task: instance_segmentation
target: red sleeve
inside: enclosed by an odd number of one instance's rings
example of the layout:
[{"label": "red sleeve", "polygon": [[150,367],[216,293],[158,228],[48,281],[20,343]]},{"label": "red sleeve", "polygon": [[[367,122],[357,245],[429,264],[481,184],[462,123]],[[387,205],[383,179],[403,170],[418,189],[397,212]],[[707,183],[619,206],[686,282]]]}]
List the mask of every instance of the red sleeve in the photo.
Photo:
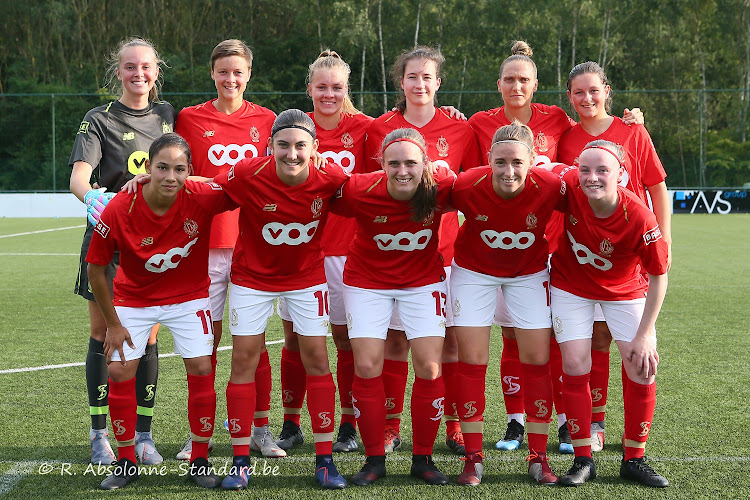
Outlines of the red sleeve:
[{"label": "red sleeve", "polygon": [[215,182],[206,183],[187,180],[184,188],[197,195],[195,198],[196,202],[213,214],[217,214],[238,208],[240,206],[228,196],[220,185]]},{"label": "red sleeve", "polygon": [[96,265],[105,266],[109,264],[117,248],[116,241],[116,223],[123,218],[116,215],[120,204],[110,202],[105,208],[101,215],[100,219],[95,227],[86,257],[86,262]]},{"label": "red sleeve", "polygon": [[382,142],[385,136],[381,129],[382,129],[379,118],[370,123],[367,132],[365,144],[365,160],[366,158],[365,169],[366,172],[374,172],[381,169],[380,156],[380,150],[382,146]]},{"label": "red sleeve", "polygon": [[648,132],[643,125],[634,125],[633,129],[637,146],[639,151],[639,161],[643,169],[643,185],[647,187],[662,183],[666,178],[666,173],[656,151],[651,138]]},{"label": "red sleeve", "polygon": [[473,130],[474,129],[469,128],[469,133],[466,134],[466,146],[462,160],[461,165],[462,170],[467,170],[478,166],[482,166],[485,162],[483,162],[476,135]]},{"label": "red sleeve", "polygon": [[355,189],[358,184],[358,177],[365,174],[354,174],[349,180],[343,184],[334,196],[331,202],[330,208],[331,212],[344,217],[355,217],[355,208],[358,202],[357,197],[355,193]]}]

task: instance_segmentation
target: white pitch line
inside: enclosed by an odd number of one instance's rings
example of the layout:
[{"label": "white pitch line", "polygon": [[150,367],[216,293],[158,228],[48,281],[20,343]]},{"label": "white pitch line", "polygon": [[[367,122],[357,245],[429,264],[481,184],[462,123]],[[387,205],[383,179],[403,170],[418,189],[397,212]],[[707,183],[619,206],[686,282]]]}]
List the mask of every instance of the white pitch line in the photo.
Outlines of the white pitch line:
[{"label": "white pitch line", "polygon": [[77,229],[84,228],[86,225],[80,225],[76,226],[72,226],[60,228],[47,229],[20,233],[10,234],[4,235],[0,235],[0,238],[6,238],[20,236],[37,234],[49,232],[65,230],[72,229]]},{"label": "white pitch line", "polygon": [[79,256],[79,253],[0,253],[0,256]]},{"label": "white pitch line", "polygon": [[30,474],[38,467],[41,462],[33,461],[24,461],[20,462],[15,462],[13,466],[5,473],[0,475],[0,497],[12,490],[19,481],[20,481],[26,476]]},{"label": "white pitch line", "polygon": [[[38,371],[72,367],[77,367],[84,366],[86,362],[77,362],[73,363],[69,363],[52,365],[48,365],[0,370],[0,374],[6,374]],[[178,356],[179,354],[173,352],[159,355],[159,358],[166,358]],[[279,340],[267,341],[265,345],[274,345],[284,343],[283,339]],[[217,348],[217,351],[222,351],[231,350],[233,346],[224,346]]]}]

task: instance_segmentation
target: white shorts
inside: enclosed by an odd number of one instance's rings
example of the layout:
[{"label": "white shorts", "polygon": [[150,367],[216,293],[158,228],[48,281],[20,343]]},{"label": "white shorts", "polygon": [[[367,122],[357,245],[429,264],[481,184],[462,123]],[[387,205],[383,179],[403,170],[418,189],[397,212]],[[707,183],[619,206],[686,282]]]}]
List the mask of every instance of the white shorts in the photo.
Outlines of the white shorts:
[{"label": "white shorts", "polygon": [[389,323],[394,310],[398,310],[408,340],[425,337],[445,337],[445,319],[447,299],[447,287],[443,281],[429,285],[395,290],[366,289],[344,285],[344,295],[347,313],[349,338],[375,338],[386,340]]},{"label": "white shorts", "polygon": [[451,292],[453,299],[454,322],[456,326],[485,327],[492,325],[497,303],[497,289],[501,286],[513,326],[522,329],[538,329],[551,327],[551,320],[547,289],[550,275],[546,269],[534,274],[509,278],[502,278],[479,273],[460,267],[454,263],[451,284]]},{"label": "white shorts", "polygon": [[[341,325],[347,324],[343,293],[343,271],[346,260],[346,256],[326,256],[324,259],[325,272],[328,286],[329,311],[330,324]],[[286,302],[283,296],[277,302],[276,310],[278,315],[285,321],[292,321]]]},{"label": "white shorts", "polygon": [[595,319],[595,304],[600,304],[604,316],[614,340],[630,342],[634,339],[645,307],[645,298],[617,301],[600,301],[592,299],[583,298],[557,288],[551,287],[551,293],[553,324],[556,338],[559,343],[573,340],[590,339],[593,334],[593,323]]},{"label": "white shorts", "polygon": [[513,323],[504,298],[502,290],[502,287],[497,287],[497,294],[494,317],[493,320],[494,324],[498,325],[502,327],[513,327]]},{"label": "white shorts", "polygon": [[329,322],[328,307],[328,291],[326,282],[315,286],[300,290],[277,292],[262,291],[240,286],[236,284],[229,288],[230,330],[231,334],[240,336],[259,335],[265,331],[268,320],[273,313],[274,299],[284,297],[296,333],[306,336],[327,336]]},{"label": "white shorts", "polygon": [[[445,309],[446,319],[446,327],[454,327],[454,319],[450,288],[451,267],[449,266],[444,268],[446,289],[446,304]],[[402,322],[397,308],[394,308],[390,323],[388,328],[393,330],[404,331],[405,329]]]},{"label": "white shorts", "polygon": [[223,320],[225,306],[227,295],[227,291],[230,284],[230,275],[232,260],[233,248],[210,248],[209,252],[208,271],[211,282],[209,288],[209,297],[211,302],[212,316],[214,321],[219,321]]},{"label": "white shorts", "polygon": [[[211,355],[213,351],[214,338],[210,302],[208,298],[203,298],[181,303],[160,306],[138,307],[115,306],[117,314],[122,324],[128,331],[136,349],[131,349],[126,341],[123,345],[123,350],[126,361],[139,359],[143,356],[152,327],[156,324],[161,324],[169,328],[173,336],[175,352],[179,353],[185,359]],[[121,359],[117,351],[112,356],[113,362]]]}]

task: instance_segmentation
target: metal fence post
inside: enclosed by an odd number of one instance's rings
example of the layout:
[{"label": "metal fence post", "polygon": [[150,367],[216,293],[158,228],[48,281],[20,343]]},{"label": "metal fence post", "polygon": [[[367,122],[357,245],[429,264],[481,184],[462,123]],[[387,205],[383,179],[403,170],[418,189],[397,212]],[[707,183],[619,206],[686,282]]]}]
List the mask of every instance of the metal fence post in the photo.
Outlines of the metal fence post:
[{"label": "metal fence post", "polygon": [[705,168],[704,135],[703,133],[704,129],[704,122],[705,94],[703,90],[699,88],[698,92],[699,102],[699,167],[700,171],[699,178],[700,187],[705,187]]},{"label": "metal fence post", "polygon": [[53,193],[57,191],[56,188],[56,141],[55,118],[56,114],[55,101],[55,95],[51,93],[52,115],[52,189]]}]

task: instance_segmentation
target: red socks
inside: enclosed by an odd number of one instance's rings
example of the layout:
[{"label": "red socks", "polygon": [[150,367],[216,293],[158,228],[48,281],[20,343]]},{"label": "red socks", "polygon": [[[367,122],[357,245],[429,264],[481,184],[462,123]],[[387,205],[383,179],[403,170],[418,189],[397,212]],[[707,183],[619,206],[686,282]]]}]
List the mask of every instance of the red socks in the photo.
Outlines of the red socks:
[{"label": "red socks", "polygon": [[609,366],[610,354],[608,350],[607,352],[592,349],[591,353],[592,357],[592,363],[590,383],[592,404],[592,422],[600,422],[605,420],[606,407],[609,377]]},{"label": "red socks", "polygon": [[384,456],[384,432],[383,423],[386,417],[385,400],[385,394],[382,377],[361,378],[355,374],[353,379],[352,392],[353,406],[366,456]]},{"label": "red socks", "polygon": [[386,402],[386,419],[384,429],[392,429],[400,433],[400,425],[402,416],[405,393],[405,389],[408,375],[408,362],[385,359],[382,373]]},{"label": "red socks", "polygon": [[135,387],[135,377],[122,382],[114,382],[109,378],[109,408],[113,431],[115,437],[117,441],[117,451],[118,459],[127,459],[136,464],[135,445],[135,429],[137,417],[136,411],[137,405]]},{"label": "red socks", "polygon": [[457,398],[457,406],[466,450],[466,454],[481,452],[483,435],[483,416],[486,404],[485,391],[485,382],[487,365],[473,365],[459,361],[457,365],[458,371],[457,375],[459,391]]},{"label": "red socks", "polygon": [[201,376],[187,374],[188,388],[188,418],[192,435],[193,447],[191,460],[201,457],[207,459],[208,443],[213,433],[216,405],[216,394],[213,383],[213,374]]},{"label": "red socks", "polygon": [[341,410],[341,424],[348,423],[356,426],[356,421],[352,404],[352,388],[354,373],[354,360],[352,351],[337,350],[337,381]]},{"label": "red socks", "polygon": [[591,402],[589,382],[590,374],[575,376],[563,374],[563,393],[565,400],[565,407],[569,409],[566,414],[567,418],[567,423],[570,433],[576,457],[581,456],[592,457],[591,446]]},{"label": "red socks", "polygon": [[254,413],[256,398],[256,383],[236,384],[229,382],[226,389],[228,421],[234,456],[242,456],[249,455],[249,446],[251,438],[252,422],[252,416]]},{"label": "red socks", "polygon": [[529,452],[546,453],[546,449],[553,402],[549,363],[542,365],[534,365],[522,363],[522,383],[524,387],[524,400],[527,417],[526,429],[528,440]]},{"label": "red socks", "polygon": [[623,380],[623,387],[627,384],[627,388],[624,392],[625,396],[624,405],[625,414],[624,421],[624,459],[640,458],[644,456],[646,442],[651,426],[655,407],[656,391],[656,386],[655,382],[649,385],[643,385],[633,382],[625,376]]},{"label": "red socks", "polygon": [[524,414],[524,404],[523,393],[521,383],[521,364],[519,356],[518,345],[516,340],[503,337],[503,350],[501,356],[501,377],[504,400],[507,414]]},{"label": "red socks", "polygon": [[268,352],[263,350],[260,355],[259,362],[255,372],[256,394],[256,403],[253,422],[255,427],[261,427],[264,425],[268,425],[270,412],[272,384],[271,369]]},{"label": "red socks", "polygon": [[446,421],[446,433],[448,437],[460,430],[460,424],[457,412],[457,395],[459,390],[457,374],[458,366],[458,362],[442,363],[442,376],[445,388],[444,417]]},{"label": "red socks", "polygon": [[445,388],[442,376],[434,380],[424,379],[415,377],[412,393],[411,404],[413,455],[432,455],[434,442],[444,413]]},{"label": "red socks", "polygon": [[562,357],[559,345],[553,335],[550,342],[550,374],[552,383],[554,406],[558,415],[565,414],[565,408],[563,394],[563,380]]},{"label": "red socks", "polygon": [[301,410],[305,396],[306,372],[299,352],[287,350],[284,346],[281,356],[281,374],[282,400],[284,412],[284,421],[288,420],[294,422],[298,427],[300,424],[300,418]]},{"label": "red socks", "polygon": [[332,455],[332,444],[335,426],[335,393],[336,389],[333,380],[332,373],[319,376],[306,375],[306,382],[308,402],[307,406],[311,419],[316,455]]}]

